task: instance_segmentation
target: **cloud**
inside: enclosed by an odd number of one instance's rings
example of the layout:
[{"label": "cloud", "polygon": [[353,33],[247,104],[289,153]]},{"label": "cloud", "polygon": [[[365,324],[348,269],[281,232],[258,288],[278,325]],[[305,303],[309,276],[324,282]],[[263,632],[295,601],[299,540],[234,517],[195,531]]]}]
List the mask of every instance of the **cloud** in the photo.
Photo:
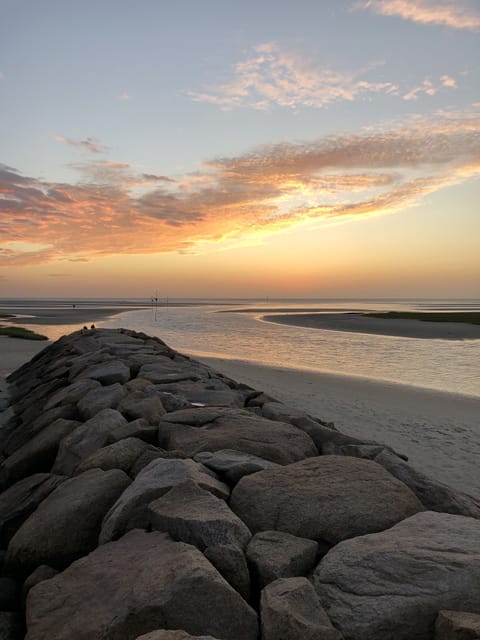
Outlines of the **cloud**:
[{"label": "cloud", "polygon": [[5,78],[4,74],[0,71],[0,80],[3,80]]},{"label": "cloud", "polygon": [[351,101],[358,97],[367,97],[372,94],[397,94],[399,87],[391,82],[372,82],[365,78],[365,70],[350,72],[336,71],[320,64],[308,61],[294,53],[284,51],[274,43],[264,43],[254,48],[253,55],[245,60],[237,63],[234,68],[234,79],[230,82],[215,86],[211,90],[193,91],[186,92],[194,101],[214,104],[224,110],[228,110],[238,107],[247,107],[259,110],[267,110],[275,105],[292,109],[300,107],[322,108],[339,100]]},{"label": "cloud", "polygon": [[408,101],[417,99],[419,95],[424,94],[430,96],[434,96],[441,90],[445,88],[450,89],[457,89],[457,82],[451,77],[447,75],[442,75],[440,78],[439,83],[435,85],[432,81],[426,79],[418,86],[410,90],[402,96],[404,100]]},{"label": "cloud", "polygon": [[70,277],[73,275],[70,273],[50,273],[49,272],[48,277],[59,278]]},{"label": "cloud", "polygon": [[461,0],[452,1],[432,0],[362,0],[354,4],[354,8],[361,9],[367,9],[375,13],[386,16],[395,16],[421,24],[436,24],[458,29],[478,30],[480,26],[480,12]]},{"label": "cloud", "polygon": [[411,117],[406,121],[295,144],[266,145],[243,155],[210,159],[197,171],[174,180],[161,175],[137,173],[132,165],[122,162],[97,162],[79,165],[80,181],[75,183],[57,183],[26,176],[6,165],[0,165],[0,266],[59,262],[84,262],[101,256],[203,251],[210,246],[260,237],[301,224],[331,219],[369,217],[400,211],[417,204],[432,192],[480,176],[480,114],[473,110],[466,112],[442,112],[427,118]]},{"label": "cloud", "polygon": [[124,101],[128,101],[132,98],[131,97],[128,93],[125,92],[118,96],[118,98],[119,100]]},{"label": "cloud", "polygon": [[76,147],[84,151],[87,151],[96,154],[102,153],[106,153],[110,151],[109,147],[101,145],[94,139],[89,137],[83,140],[73,140],[59,135],[55,135],[55,140],[64,144]]}]

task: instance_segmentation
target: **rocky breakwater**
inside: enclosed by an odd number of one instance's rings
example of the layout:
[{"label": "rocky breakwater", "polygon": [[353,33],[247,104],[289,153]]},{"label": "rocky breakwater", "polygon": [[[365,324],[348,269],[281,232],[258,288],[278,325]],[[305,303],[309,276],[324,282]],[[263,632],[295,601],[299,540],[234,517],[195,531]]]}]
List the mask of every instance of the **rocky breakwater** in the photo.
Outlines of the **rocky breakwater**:
[{"label": "rocky breakwater", "polygon": [[0,639],[42,640],[185,640],[192,637],[214,640],[444,640],[480,637],[480,503],[427,478],[385,445],[361,442],[337,431],[333,425],[281,404],[258,390],[236,382],[169,348],[159,339],[121,329],[76,332],[52,344],[9,377],[9,400],[1,407],[0,532],[2,574],[0,581]]}]

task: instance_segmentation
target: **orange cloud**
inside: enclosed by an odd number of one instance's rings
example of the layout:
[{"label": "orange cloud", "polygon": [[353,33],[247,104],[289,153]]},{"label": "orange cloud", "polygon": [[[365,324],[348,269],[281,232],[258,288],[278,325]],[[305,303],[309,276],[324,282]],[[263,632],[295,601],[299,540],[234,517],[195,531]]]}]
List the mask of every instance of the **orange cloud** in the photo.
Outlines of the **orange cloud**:
[{"label": "orange cloud", "polygon": [[400,126],[322,138],[311,142],[265,146],[240,156],[209,160],[201,170],[175,180],[163,175],[137,173],[129,163],[95,162],[77,165],[84,180],[73,184],[49,182],[26,176],[5,165],[0,165],[0,265],[22,265],[66,261],[79,262],[110,255],[205,251],[212,245],[237,243],[313,220],[374,216],[401,210],[417,203],[429,193],[480,175],[480,114],[448,112],[428,119],[413,118]]},{"label": "orange cloud", "polygon": [[386,16],[396,16],[422,24],[437,24],[459,29],[466,29],[477,30],[480,26],[480,12],[460,0],[453,2],[449,1],[435,0],[364,0],[355,3],[354,7],[360,9],[368,9],[375,13]]}]

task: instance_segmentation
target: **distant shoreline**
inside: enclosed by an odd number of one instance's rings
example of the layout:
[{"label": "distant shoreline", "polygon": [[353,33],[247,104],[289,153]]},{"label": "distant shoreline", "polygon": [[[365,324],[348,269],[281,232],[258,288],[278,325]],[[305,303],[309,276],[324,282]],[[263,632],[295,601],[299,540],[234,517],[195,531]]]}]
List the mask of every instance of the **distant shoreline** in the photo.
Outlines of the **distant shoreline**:
[{"label": "distant shoreline", "polygon": [[362,314],[352,313],[288,313],[283,314],[267,314],[260,316],[263,321],[306,328],[383,335],[390,336],[423,339],[468,340],[480,339],[480,325],[476,325],[457,322],[432,322],[409,319],[385,318],[370,317]]}]

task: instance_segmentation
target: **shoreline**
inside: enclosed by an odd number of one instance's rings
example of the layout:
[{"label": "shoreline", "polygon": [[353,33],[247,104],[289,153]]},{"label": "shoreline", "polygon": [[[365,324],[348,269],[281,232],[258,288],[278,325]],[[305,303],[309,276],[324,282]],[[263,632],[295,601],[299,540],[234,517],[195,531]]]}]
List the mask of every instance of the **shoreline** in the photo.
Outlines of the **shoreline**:
[{"label": "shoreline", "polygon": [[421,339],[468,340],[480,339],[480,326],[466,323],[450,322],[433,322],[405,319],[386,319],[369,317],[353,313],[312,313],[274,314],[266,313],[259,318],[263,321],[273,323],[306,328],[370,334]]},{"label": "shoreline", "polygon": [[0,324],[27,325],[71,325],[77,328],[82,328],[81,325],[90,324],[130,310],[116,308],[112,307],[108,308],[84,307],[65,308],[39,308],[34,310],[35,315],[29,315],[24,312],[29,310],[18,308],[7,311],[10,313],[17,314],[17,317],[0,317]]},{"label": "shoreline", "polygon": [[446,484],[472,495],[480,496],[480,478],[478,472],[478,461],[480,454],[480,431],[477,426],[480,413],[480,398],[361,378],[316,372],[286,369],[255,364],[243,361],[197,356],[199,360],[230,377],[263,391],[281,402],[327,421],[333,421],[339,430],[353,436],[384,443],[407,455],[412,466]]}]

